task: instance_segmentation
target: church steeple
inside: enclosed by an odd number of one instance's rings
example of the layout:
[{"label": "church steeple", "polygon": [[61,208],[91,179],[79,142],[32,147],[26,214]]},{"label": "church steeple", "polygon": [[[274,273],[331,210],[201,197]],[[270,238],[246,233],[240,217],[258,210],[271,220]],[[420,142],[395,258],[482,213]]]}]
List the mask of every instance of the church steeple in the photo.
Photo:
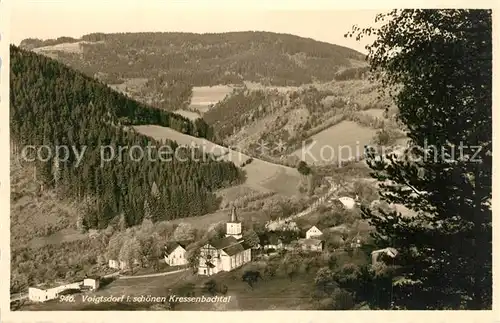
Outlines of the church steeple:
[{"label": "church steeple", "polygon": [[234,205],[231,210],[230,218],[230,222],[235,223],[239,222],[237,218],[236,209],[236,208]]},{"label": "church steeple", "polygon": [[240,239],[242,236],[242,225],[240,221],[239,222],[237,216],[236,212],[236,208],[234,205],[231,209],[230,218],[230,222],[229,220],[226,224],[226,237],[231,236],[235,237],[236,239]]}]

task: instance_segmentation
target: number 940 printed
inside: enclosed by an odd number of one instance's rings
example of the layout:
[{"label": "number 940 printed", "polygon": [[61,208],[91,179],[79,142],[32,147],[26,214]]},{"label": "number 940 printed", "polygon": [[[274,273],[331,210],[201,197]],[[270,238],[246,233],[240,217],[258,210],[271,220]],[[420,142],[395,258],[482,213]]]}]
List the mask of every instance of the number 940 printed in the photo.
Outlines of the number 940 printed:
[{"label": "number 940 printed", "polygon": [[75,296],[73,295],[61,295],[59,298],[60,301],[63,302],[75,302]]}]

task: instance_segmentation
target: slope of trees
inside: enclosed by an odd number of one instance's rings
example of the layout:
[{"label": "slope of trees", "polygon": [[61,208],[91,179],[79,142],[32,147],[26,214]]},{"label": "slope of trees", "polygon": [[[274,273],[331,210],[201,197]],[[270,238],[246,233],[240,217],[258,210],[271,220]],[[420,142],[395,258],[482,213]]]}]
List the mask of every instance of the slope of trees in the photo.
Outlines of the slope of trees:
[{"label": "slope of trees", "polygon": [[391,93],[399,109],[401,121],[409,128],[408,134],[414,147],[407,155],[408,159],[381,160],[373,153],[369,154],[368,162],[373,171],[373,176],[383,183],[381,197],[388,202],[402,204],[418,213],[410,218],[380,210],[380,216],[365,208],[364,215],[376,227],[375,242],[379,248],[393,247],[400,251],[397,261],[399,266],[400,284],[394,288],[394,307],[411,309],[492,309],[492,213],[491,209],[492,177],[492,28],[491,10],[395,10],[376,18],[384,23],[379,29],[354,29],[353,34],[360,37],[366,34],[377,34],[377,39],[369,49],[369,58],[372,70],[385,87]]},{"label": "slope of trees", "polygon": [[[83,71],[90,76],[98,72],[105,72],[117,79],[140,77],[151,78],[163,77],[167,81],[181,81],[197,86],[223,84],[241,84],[243,80],[278,85],[295,85],[309,83],[315,80],[326,81],[333,80],[339,68],[349,68],[353,66],[352,61],[362,62],[365,56],[351,49],[339,46],[291,35],[265,32],[237,32],[209,34],[145,32],[147,33],[130,33],[108,34],[96,33],[83,36],[80,40],[94,43],[82,43],[84,55],[58,52],[58,56],[64,63]],[[28,39],[21,43],[22,47],[31,48],[56,44],[57,40],[48,40],[44,41]]]},{"label": "slope of trees", "polygon": [[[13,148],[19,151],[28,144],[37,147],[46,146],[38,157],[30,155],[36,161],[37,177],[43,187],[55,187],[64,196],[76,198],[89,205],[85,218],[78,222],[85,228],[104,228],[113,220],[118,221],[118,214],[123,213],[127,226],[138,224],[146,217],[154,221],[200,215],[208,212],[217,207],[217,199],[211,191],[241,181],[242,173],[234,164],[227,162],[217,162],[210,157],[196,162],[193,157],[202,157],[202,152],[189,149],[180,150],[179,156],[186,157],[183,161],[172,157],[160,159],[158,148],[163,145],[174,150],[179,148],[175,142],[168,141],[161,143],[136,133],[126,126],[138,124],[156,124],[169,127],[188,134],[206,137],[210,130],[203,121],[191,122],[183,117],[160,110],[150,108],[113,91],[104,85],[51,59],[11,46],[10,107],[10,123]],[[67,160],[55,158],[56,146],[67,146]],[[104,159],[113,149],[116,158]],[[118,156],[119,147],[130,149]],[[146,149],[148,144],[154,148]]]}]

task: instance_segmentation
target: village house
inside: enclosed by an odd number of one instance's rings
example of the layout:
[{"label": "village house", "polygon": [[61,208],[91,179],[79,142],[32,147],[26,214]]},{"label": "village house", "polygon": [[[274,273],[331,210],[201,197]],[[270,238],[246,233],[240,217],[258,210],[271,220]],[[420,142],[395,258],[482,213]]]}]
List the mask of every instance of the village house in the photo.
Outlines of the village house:
[{"label": "village house", "polygon": [[306,239],[311,239],[315,237],[319,237],[319,236],[323,235],[323,232],[316,226],[314,225],[306,231]]},{"label": "village house", "polygon": [[30,287],[28,289],[28,300],[35,302],[43,302],[58,298],[60,294],[64,291],[72,289],[80,289],[83,282],[76,282],[74,283],[66,284],[58,286],[50,287],[46,288]]},{"label": "village house", "polygon": [[230,221],[226,223],[226,235],[224,238],[211,241],[202,247],[200,251],[198,274],[208,276],[223,271],[230,271],[243,265],[251,261],[251,252],[252,246],[243,239],[242,238],[242,223],[237,219],[236,210],[233,206],[230,216]]},{"label": "village house", "polygon": [[398,253],[398,251],[394,248],[389,247],[387,248],[381,249],[373,251],[372,252],[371,254],[372,258],[372,265],[375,266],[380,260],[380,256],[382,255],[387,256],[393,259],[397,257]]},{"label": "village house", "polygon": [[354,199],[350,197],[345,196],[343,197],[339,197],[338,200],[342,203],[345,208],[349,210],[354,208],[357,204],[358,206],[358,201],[359,199],[357,195],[356,198],[357,199]]},{"label": "village house", "polygon": [[88,277],[83,280],[82,288],[84,288],[92,290],[96,290],[99,288],[100,284],[100,279],[97,277]]},{"label": "village house", "polygon": [[108,262],[108,267],[110,268],[123,270],[127,268],[127,265],[125,261],[120,260],[120,261],[112,259],[111,258]]},{"label": "village house", "polygon": [[184,241],[179,242],[170,242],[165,246],[164,255],[165,262],[170,266],[180,266],[185,265],[188,263],[186,255],[186,248],[189,242],[182,242]]},{"label": "village house", "polygon": [[[115,269],[124,270],[129,269],[129,266],[126,261],[122,260],[120,260],[110,259],[108,262],[108,267],[111,268]],[[136,265],[140,264],[139,260],[135,259],[134,258],[133,264]]]}]

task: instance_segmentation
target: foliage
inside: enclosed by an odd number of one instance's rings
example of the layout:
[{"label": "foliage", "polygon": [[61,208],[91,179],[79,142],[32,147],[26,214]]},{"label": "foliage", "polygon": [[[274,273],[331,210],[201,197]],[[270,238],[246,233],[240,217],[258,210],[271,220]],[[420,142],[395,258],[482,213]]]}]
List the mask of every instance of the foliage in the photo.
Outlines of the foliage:
[{"label": "foliage", "polygon": [[[113,91],[105,85],[74,71],[48,58],[11,46],[10,105],[11,141],[18,147],[46,145],[52,152],[46,161],[33,161],[45,190],[54,187],[56,183],[53,174],[57,173],[57,188],[60,195],[82,201],[89,199],[96,202],[78,223],[81,229],[106,228],[113,219],[124,214],[127,226],[140,224],[145,216],[155,221],[206,214],[217,207],[218,201],[212,191],[241,181],[242,173],[233,163],[216,161],[210,157],[207,161],[198,162],[188,158],[184,163],[172,157],[170,161],[158,163],[158,147],[168,146],[175,151],[178,146],[174,141],[158,142],[136,133],[127,126],[141,124],[155,124],[169,127],[187,134],[193,134],[200,129],[186,118],[141,104]],[[58,146],[68,147],[68,159],[60,163],[55,162],[55,151]],[[140,158],[140,153],[133,153],[132,146],[143,148],[148,158]],[[127,149],[120,157],[118,151],[123,148]],[[112,150],[115,158],[107,159]],[[147,144],[154,148],[148,151]],[[153,183],[156,189],[152,192]]]},{"label": "foliage", "polygon": [[[108,34],[96,33],[85,35],[77,41],[91,42],[86,44],[82,43],[83,50],[81,54],[59,53],[59,60],[90,75],[100,72],[104,72],[119,79],[128,78],[137,78],[160,79],[164,82],[182,82],[196,86],[224,84],[241,84],[243,80],[279,85],[294,85],[311,83],[315,80],[330,81],[341,67],[352,67],[351,60],[362,61],[363,55],[351,49],[296,36],[266,32],[236,32],[209,34],[147,32],[149,33],[122,33]],[[62,39],[42,41],[31,39],[22,41],[21,46],[33,48],[61,43]],[[71,43],[76,40],[68,39]]]},{"label": "foliage", "polygon": [[261,274],[259,271],[255,270],[248,270],[243,273],[242,278],[243,281],[247,282],[247,283],[253,290],[254,284],[259,280],[257,279],[262,279]]},{"label": "foliage", "polygon": [[310,168],[305,161],[300,161],[297,166],[297,171],[298,169],[299,173],[306,176],[310,174],[311,173],[311,169]]},{"label": "foliage", "polygon": [[[380,159],[371,151],[367,160],[375,178],[381,182],[381,198],[391,203],[399,203],[419,213],[410,218],[401,217],[395,212],[376,214],[365,208],[362,214],[377,228],[374,237],[376,245],[382,248],[393,246],[398,250],[402,276],[407,280],[416,282],[413,287],[396,297],[395,306],[412,309],[492,309],[492,215],[491,211],[492,159],[492,23],[490,10],[394,10],[389,13],[376,16],[382,27],[361,29],[355,27],[351,36],[375,35],[376,39],[368,49],[368,57],[374,76],[393,98],[399,110],[399,117],[408,129],[408,135],[416,149],[407,153],[407,159]],[[451,147],[466,146],[459,156]]]}]

